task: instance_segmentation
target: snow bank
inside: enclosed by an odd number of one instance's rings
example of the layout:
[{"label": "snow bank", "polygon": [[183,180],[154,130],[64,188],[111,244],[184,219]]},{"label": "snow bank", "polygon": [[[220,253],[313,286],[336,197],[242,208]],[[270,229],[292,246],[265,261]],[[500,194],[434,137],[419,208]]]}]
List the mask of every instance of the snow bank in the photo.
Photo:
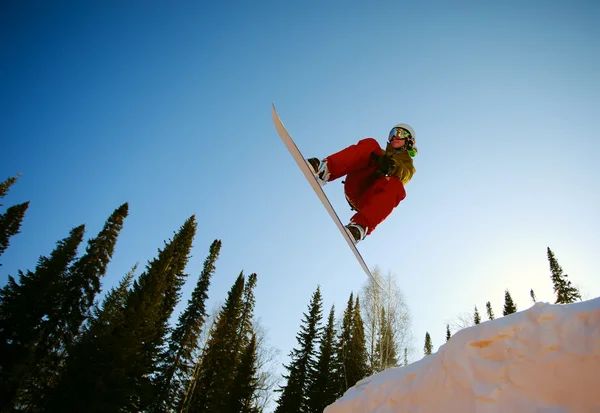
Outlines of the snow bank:
[{"label": "snow bank", "polygon": [[324,413],[393,413],[405,412],[418,413],[510,413],[525,412],[548,413],[600,413],[600,297],[589,301],[566,305],[535,304],[530,309],[459,331],[436,353],[406,367],[392,368],[364,379],[346,392],[343,397],[325,409]]}]

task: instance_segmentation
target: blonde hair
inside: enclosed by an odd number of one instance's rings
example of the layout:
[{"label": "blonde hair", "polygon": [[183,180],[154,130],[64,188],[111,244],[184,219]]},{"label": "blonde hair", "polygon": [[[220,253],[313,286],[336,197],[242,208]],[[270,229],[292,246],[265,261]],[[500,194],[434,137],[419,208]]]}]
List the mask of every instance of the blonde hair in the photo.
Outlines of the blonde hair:
[{"label": "blonde hair", "polygon": [[403,151],[398,153],[393,156],[393,158],[396,164],[396,168],[393,174],[395,176],[404,184],[406,184],[411,180],[413,176],[416,171],[413,164],[413,160],[407,152]]},{"label": "blonde hair", "polygon": [[405,151],[400,151],[396,150],[388,143],[386,150],[386,155],[390,157],[393,163],[393,171],[390,175],[396,176],[403,184],[407,184],[411,180],[413,176],[416,171],[414,166],[412,157]]}]

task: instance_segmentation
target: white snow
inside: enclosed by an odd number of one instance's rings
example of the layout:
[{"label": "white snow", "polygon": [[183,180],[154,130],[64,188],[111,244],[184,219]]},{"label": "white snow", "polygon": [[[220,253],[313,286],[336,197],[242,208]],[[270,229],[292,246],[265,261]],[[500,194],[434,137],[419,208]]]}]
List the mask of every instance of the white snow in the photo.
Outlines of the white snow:
[{"label": "white snow", "polygon": [[589,301],[566,305],[535,304],[530,309],[459,331],[435,353],[405,367],[391,368],[360,381],[333,404],[326,408],[324,413],[398,413],[402,412],[421,413],[508,413],[532,412],[539,413],[600,413],[600,297]]}]

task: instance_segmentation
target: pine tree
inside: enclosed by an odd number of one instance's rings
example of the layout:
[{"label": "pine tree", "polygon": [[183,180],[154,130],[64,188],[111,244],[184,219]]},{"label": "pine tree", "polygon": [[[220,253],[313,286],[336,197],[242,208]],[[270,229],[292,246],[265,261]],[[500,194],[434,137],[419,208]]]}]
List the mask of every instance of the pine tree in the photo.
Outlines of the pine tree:
[{"label": "pine tree", "polygon": [[46,355],[54,350],[55,342],[49,334],[55,329],[51,322],[58,311],[58,298],[65,294],[65,280],[68,267],[76,257],[77,249],[83,238],[85,227],[82,225],[71,230],[68,237],[58,242],[56,247],[49,257],[41,257],[34,272],[28,271],[24,273],[19,270],[19,284],[10,276],[7,284],[0,291],[0,373],[0,407],[9,409],[11,405],[29,406],[31,402],[30,394],[26,390],[36,378],[41,366],[45,361]]},{"label": "pine tree", "polygon": [[408,361],[408,348],[404,348],[404,366],[407,366],[409,364]]},{"label": "pine tree", "polygon": [[257,387],[257,369],[256,365],[257,355],[256,353],[257,349],[256,336],[252,334],[249,342],[243,352],[236,370],[236,374],[231,387],[231,391],[227,403],[227,408],[223,411],[231,413],[259,413],[255,403]]},{"label": "pine tree", "polygon": [[568,278],[567,274],[563,274],[563,271],[550,248],[548,246],[547,250],[547,254],[550,266],[551,278],[553,283],[554,291],[557,295],[556,304],[566,304],[575,302],[582,299],[579,290],[574,286],[573,286]]},{"label": "pine tree", "polygon": [[210,285],[210,280],[216,268],[215,264],[218,258],[222,244],[220,240],[214,240],[210,247],[208,257],[204,260],[204,265],[196,286],[186,308],[181,314],[177,325],[170,337],[168,350],[165,355],[163,364],[159,367],[159,372],[155,381],[155,390],[156,398],[151,410],[156,412],[169,411],[182,404],[194,364],[194,355],[198,349],[198,339],[205,320],[207,316],[206,312],[205,303],[208,298],[207,292]]},{"label": "pine tree", "polygon": [[364,333],[364,325],[361,317],[359,297],[357,295],[354,306],[352,318],[351,341],[348,349],[347,368],[346,372],[347,380],[351,388],[360,380],[367,376],[368,372],[368,358]]},{"label": "pine tree", "polygon": [[[47,411],[81,411],[78,406],[85,406],[86,400],[95,396],[95,389],[101,389],[112,386],[110,382],[114,376],[106,373],[111,371],[114,361],[113,353],[118,355],[118,347],[114,347],[114,334],[122,328],[125,320],[125,307],[137,266],[137,263],[123,278],[117,286],[108,291],[100,306],[96,305],[90,322],[71,351],[66,361],[66,368],[57,387],[51,392],[51,396],[47,406]],[[109,410],[110,403],[104,407],[105,400],[97,400],[95,407],[97,412]],[[64,407],[67,400],[69,407]]]},{"label": "pine tree", "polygon": [[50,394],[59,381],[68,356],[68,352],[72,350],[72,344],[79,334],[84,320],[88,318],[91,313],[95,296],[100,290],[100,278],[105,274],[107,266],[112,256],[117,238],[127,214],[127,203],[116,210],[108,219],[103,229],[96,238],[89,240],[85,254],[71,265],[68,271],[61,276],[59,280],[60,287],[52,298],[52,312],[44,317],[44,330],[36,347],[37,353],[37,361],[32,374],[33,378],[25,389],[26,393],[33,395],[32,405],[43,406],[47,405]]},{"label": "pine tree", "polygon": [[488,317],[489,320],[494,320],[494,314],[491,305],[490,301],[489,300],[486,304],[486,310]]},{"label": "pine tree", "polygon": [[474,324],[476,325],[481,323],[481,318],[477,308],[477,306],[475,306],[474,313]]},{"label": "pine tree", "polygon": [[530,295],[534,304],[537,302],[535,294],[532,288],[530,291]]},{"label": "pine tree", "polygon": [[503,311],[503,315],[506,316],[510,314],[517,312],[517,308],[513,301],[511,296],[508,290],[506,290],[505,293],[505,303]]},{"label": "pine tree", "polygon": [[334,371],[338,389],[338,396],[341,396],[347,389],[351,387],[348,380],[349,360],[349,352],[352,335],[352,329],[354,309],[354,296],[351,292],[342,320],[342,324],[336,344],[336,352],[334,362]]},{"label": "pine tree", "polygon": [[26,202],[9,207],[5,213],[0,215],[0,256],[2,255],[9,245],[9,241],[11,237],[19,233],[21,224],[30,202]]},{"label": "pine tree", "polygon": [[433,346],[431,340],[431,338],[428,332],[426,332],[425,340],[424,351],[425,356],[431,355],[432,354]]},{"label": "pine tree", "polygon": [[338,389],[338,385],[332,372],[334,371],[335,343],[335,339],[336,333],[334,324],[335,322],[335,309],[333,305],[329,314],[328,321],[321,340],[316,367],[309,380],[307,394],[307,412],[321,413],[327,406],[331,404],[337,399]]},{"label": "pine tree", "polygon": [[116,242],[124,220],[128,213],[128,205],[125,203],[115,210],[108,219],[98,236],[89,240],[85,254],[75,261],[63,278],[64,288],[54,297],[55,302],[53,314],[47,316],[45,331],[38,345],[40,357],[34,372],[34,378],[26,391],[34,396],[34,404],[38,406],[47,406],[49,394],[59,381],[68,354],[74,341],[79,335],[83,322],[90,316],[96,294],[100,292],[100,280],[104,275],[113,253]]},{"label": "pine tree", "polygon": [[68,294],[61,308],[62,313],[56,321],[62,327],[67,328],[69,332],[65,346],[69,346],[71,342],[78,334],[83,323],[91,314],[96,295],[101,291],[101,279],[106,273],[107,266],[112,258],[117,240],[125,219],[128,215],[128,204],[124,203],[111,214],[98,236],[89,240],[85,254],[70,268],[69,277],[67,284]]},{"label": "pine tree", "polygon": [[163,249],[158,251],[158,256],[147,264],[146,269],[134,283],[126,298],[123,310],[123,322],[98,344],[91,360],[86,361],[88,369],[95,371],[95,378],[90,377],[91,382],[85,382],[85,375],[77,384],[79,391],[70,392],[73,398],[55,401],[63,404],[62,412],[72,412],[137,411],[146,410],[153,398],[153,388],[151,379],[163,362],[165,337],[168,331],[168,321],[173,311],[183,278],[196,229],[195,217],[191,216]]},{"label": "pine tree", "polygon": [[241,349],[248,346],[249,342],[253,333],[253,327],[252,323],[255,304],[254,290],[257,280],[257,274],[253,273],[248,278],[245,284],[243,298],[243,306],[236,342],[236,354],[240,354]]},{"label": "pine tree", "polygon": [[451,337],[451,333],[450,329],[449,324],[447,324],[446,333],[446,342],[448,342],[449,341]]},{"label": "pine tree", "polygon": [[180,290],[187,276],[185,272],[197,227],[195,216],[191,215],[174,236],[171,242],[167,243],[156,259],[149,264],[146,270],[134,284],[125,306],[124,338],[134,345],[129,349],[135,351],[134,355],[126,353],[130,370],[125,388],[130,391],[127,405],[132,405],[141,410],[146,409],[153,399],[153,386],[149,374],[157,372],[165,360],[164,350],[165,339],[168,332],[168,322],[180,297]]},{"label": "pine tree", "polygon": [[300,330],[296,337],[299,348],[294,348],[290,355],[291,362],[288,365],[284,366],[289,374],[283,376],[288,382],[280,388],[282,394],[277,403],[276,413],[299,412],[303,413],[308,411],[307,400],[308,394],[308,377],[314,374],[315,364],[315,348],[321,335],[322,307],[322,298],[319,286],[312,296],[308,314],[305,313]]},{"label": "pine tree", "polygon": [[194,413],[199,412],[224,411],[230,393],[232,382],[237,365],[237,355],[235,351],[243,310],[244,276],[241,272],[230,290],[225,303],[219,314],[211,332],[197,377],[194,378],[193,391],[183,407],[187,411]]}]

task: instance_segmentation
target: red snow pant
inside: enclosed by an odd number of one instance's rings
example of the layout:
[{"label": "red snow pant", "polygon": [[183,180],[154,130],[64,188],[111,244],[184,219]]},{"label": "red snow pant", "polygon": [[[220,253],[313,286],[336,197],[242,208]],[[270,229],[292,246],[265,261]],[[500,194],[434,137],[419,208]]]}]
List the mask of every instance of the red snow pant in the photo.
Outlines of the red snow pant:
[{"label": "red snow pant", "polygon": [[376,161],[371,157],[371,153],[381,154],[382,150],[377,141],[371,138],[366,138],[326,158],[329,171],[331,175],[328,181],[332,181],[340,177],[345,176],[344,188],[347,199],[357,212],[350,220],[366,230],[368,236],[392,211],[406,196],[404,186],[398,178],[381,176],[374,172],[377,168]]}]

